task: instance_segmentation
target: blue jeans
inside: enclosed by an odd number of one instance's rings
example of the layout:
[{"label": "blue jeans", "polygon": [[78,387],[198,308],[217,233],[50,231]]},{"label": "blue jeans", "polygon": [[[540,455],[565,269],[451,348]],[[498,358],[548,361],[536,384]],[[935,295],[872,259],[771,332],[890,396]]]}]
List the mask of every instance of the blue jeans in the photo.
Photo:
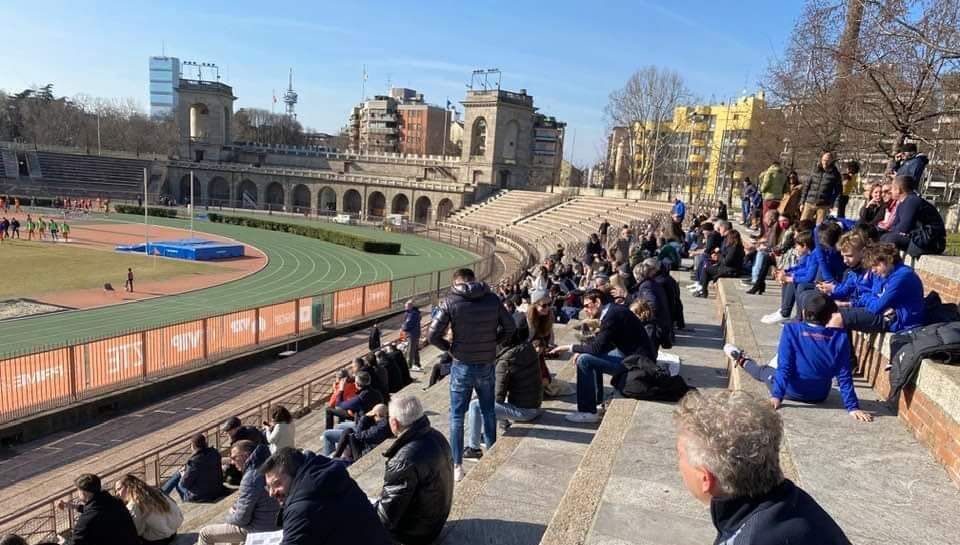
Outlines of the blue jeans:
[{"label": "blue jeans", "polygon": [[335,451],[338,443],[346,430],[355,428],[355,421],[345,421],[335,425],[334,428],[323,431],[323,441],[324,455],[329,456]]},{"label": "blue jeans", "polygon": [[764,264],[768,255],[768,251],[762,250],[757,252],[754,261],[753,266],[751,270],[751,279],[753,284],[757,284],[760,274],[764,267]]},{"label": "blue jeans", "polygon": [[[466,446],[470,448],[477,449],[480,445],[480,440],[483,423],[479,400],[475,399],[470,402],[467,417],[467,431]],[[538,417],[542,411],[541,409],[530,409],[520,408],[505,402],[504,403],[496,402],[495,407],[496,418],[503,420],[511,420],[523,422],[529,421]]]},{"label": "blue jeans", "polygon": [[450,381],[450,440],[454,465],[462,465],[464,434],[464,416],[470,403],[474,389],[477,393],[479,409],[482,414],[484,439],[489,449],[496,442],[495,385],[495,366],[491,364],[472,364],[454,360],[451,367]]},{"label": "blue jeans", "polygon": [[751,209],[750,201],[746,200],[742,200],[741,203],[742,219],[742,223],[748,223]]},{"label": "blue jeans", "polygon": [[595,413],[597,405],[603,402],[604,396],[603,374],[617,375],[627,370],[622,363],[625,356],[617,349],[607,354],[600,356],[589,354],[579,354],[577,358],[577,403],[579,412]]},{"label": "blue jeans", "polygon": [[184,500],[186,489],[180,484],[182,477],[181,471],[177,471],[161,486],[161,490],[165,495],[169,496],[175,488],[180,496],[181,500]]},{"label": "blue jeans", "polygon": [[743,369],[753,378],[764,383],[768,388],[772,390],[774,379],[776,375],[777,369],[766,366],[760,366],[754,359],[748,359],[743,362]]}]

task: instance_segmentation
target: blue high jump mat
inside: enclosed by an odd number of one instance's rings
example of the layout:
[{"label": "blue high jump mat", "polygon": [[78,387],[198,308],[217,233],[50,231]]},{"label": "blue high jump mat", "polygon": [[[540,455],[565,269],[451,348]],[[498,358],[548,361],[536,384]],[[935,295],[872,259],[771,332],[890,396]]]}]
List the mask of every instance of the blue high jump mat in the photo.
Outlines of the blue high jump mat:
[{"label": "blue high jump mat", "polygon": [[180,259],[202,261],[232,258],[244,256],[244,245],[236,243],[227,243],[194,238],[165,241],[152,241],[146,244],[123,245],[115,247],[115,251],[137,253],[145,253],[152,255]]}]

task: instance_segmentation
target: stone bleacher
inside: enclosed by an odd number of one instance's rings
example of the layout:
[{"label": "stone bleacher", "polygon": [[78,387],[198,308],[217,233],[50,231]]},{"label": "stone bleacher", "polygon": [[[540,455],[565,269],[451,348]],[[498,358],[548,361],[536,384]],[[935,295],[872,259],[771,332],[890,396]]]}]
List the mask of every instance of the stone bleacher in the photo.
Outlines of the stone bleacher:
[{"label": "stone bleacher", "polygon": [[68,154],[39,151],[35,154],[39,162],[41,177],[34,179],[31,183],[43,184],[47,194],[94,197],[98,196],[129,199],[136,195],[142,194],[143,182],[143,168],[150,168],[150,161],[101,156]]},{"label": "stone bleacher", "polygon": [[551,193],[532,191],[511,190],[501,192],[477,204],[464,208],[453,215],[449,220],[471,226],[492,231],[496,231],[510,224],[523,214],[523,210],[528,207],[534,207],[557,196]]}]

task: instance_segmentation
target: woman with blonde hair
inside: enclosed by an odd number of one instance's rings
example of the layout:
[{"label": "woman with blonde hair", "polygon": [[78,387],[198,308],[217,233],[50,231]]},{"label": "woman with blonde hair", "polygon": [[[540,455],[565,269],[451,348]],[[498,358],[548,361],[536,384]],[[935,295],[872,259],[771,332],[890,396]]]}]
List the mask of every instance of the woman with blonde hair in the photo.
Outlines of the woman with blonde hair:
[{"label": "woman with blonde hair", "polygon": [[552,301],[549,297],[542,297],[529,306],[527,310],[527,322],[530,333],[529,340],[541,339],[549,346],[553,340],[553,327],[555,320]]},{"label": "woman with blonde hair", "polygon": [[126,503],[127,508],[130,512],[142,545],[167,545],[172,543],[183,520],[183,515],[175,501],[162,493],[159,489],[151,486],[136,476],[128,474],[114,484],[116,495]]}]

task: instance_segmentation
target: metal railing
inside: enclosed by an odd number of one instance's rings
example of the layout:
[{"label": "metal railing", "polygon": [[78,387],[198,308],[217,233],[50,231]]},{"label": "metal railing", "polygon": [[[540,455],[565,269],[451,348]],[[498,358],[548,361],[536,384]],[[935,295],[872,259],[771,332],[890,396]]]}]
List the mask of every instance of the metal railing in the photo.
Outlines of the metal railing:
[{"label": "metal railing", "polygon": [[[221,421],[216,420],[185,433],[162,448],[136,456],[99,475],[105,490],[111,490],[114,482],[131,473],[158,487],[184,464],[191,454],[190,438],[199,433],[205,435],[209,444],[222,451],[227,445],[219,429]],[[329,397],[338,371],[351,363],[354,358],[367,353],[366,346],[343,353],[340,362],[319,372],[316,376],[302,384],[295,385],[271,396],[259,399],[236,414],[245,424],[256,426],[267,419],[273,406],[282,405],[299,417],[314,408],[322,407]],[[77,501],[74,488],[63,488],[0,517],[0,535],[15,533],[33,543],[51,539],[72,529],[75,522],[72,511],[57,509],[59,501]],[[447,287],[453,268],[392,281],[391,287],[390,307],[375,314],[383,314],[399,310],[407,300],[413,299],[419,303],[439,298]],[[476,273],[481,279],[488,279],[495,269],[493,265],[495,246],[478,234],[433,229],[437,240],[479,250],[482,255],[473,265]]]}]

